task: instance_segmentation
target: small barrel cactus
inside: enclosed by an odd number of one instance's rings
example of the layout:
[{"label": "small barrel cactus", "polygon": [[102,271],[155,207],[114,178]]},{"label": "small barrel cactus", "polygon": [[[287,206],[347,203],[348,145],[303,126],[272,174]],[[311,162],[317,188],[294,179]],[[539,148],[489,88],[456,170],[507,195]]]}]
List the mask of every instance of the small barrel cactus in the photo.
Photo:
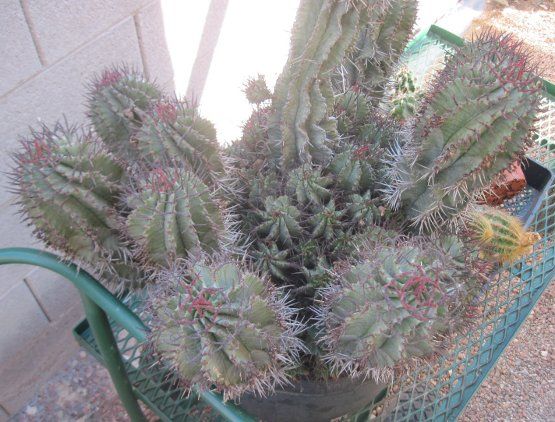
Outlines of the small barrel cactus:
[{"label": "small barrel cactus", "polygon": [[122,181],[126,175],[121,165],[90,132],[58,125],[53,129],[44,128],[22,142],[23,151],[15,155],[16,166],[12,175],[18,187],[19,203],[28,221],[34,225],[34,232],[37,237],[69,257],[78,259],[98,272],[109,285],[122,288],[139,287],[143,282],[140,272],[130,259],[131,254],[119,231],[121,221],[118,216],[119,196],[122,192]]},{"label": "small barrel cactus", "polygon": [[127,160],[134,161],[138,156],[132,137],[135,130],[140,127],[144,114],[151,106],[155,102],[162,98],[162,93],[153,83],[146,80],[140,73],[124,68],[114,68],[106,70],[93,80],[89,88],[88,109],[88,115],[96,132],[111,151]]},{"label": "small barrel cactus", "polygon": [[242,269],[240,265],[231,261],[210,265],[200,262],[179,265],[161,275],[159,291],[151,296],[154,316],[152,323],[152,341],[156,349],[176,370],[185,384],[203,389],[215,388],[224,393],[224,399],[236,398],[246,391],[262,395],[287,381],[287,370],[295,366],[299,353],[303,348],[301,340],[297,337],[304,327],[292,317],[296,309],[290,307],[286,298],[256,273]]},{"label": "small barrel cactus", "polygon": [[130,238],[135,241],[140,259],[149,264],[168,266],[177,258],[183,258],[203,252],[210,253],[220,251],[226,231],[223,216],[216,200],[206,185],[194,174],[176,167],[156,168],[149,172],[143,180],[138,180],[129,200],[133,210],[127,219],[127,230]]},{"label": "small barrel cactus", "polygon": [[[334,284],[321,290],[315,309],[317,322],[321,329],[318,341],[324,352],[323,358],[335,373],[347,373],[353,376],[371,376],[382,379],[400,359],[432,353],[432,337],[447,321],[450,302],[455,301],[462,293],[453,281],[463,272],[462,264],[454,259],[441,248],[423,247],[414,242],[395,245],[390,242],[390,246],[376,245],[366,252],[367,258],[338,272]],[[454,245],[451,239],[447,241],[452,252],[460,253],[462,245]]]},{"label": "small barrel cactus", "polygon": [[259,106],[266,101],[270,100],[272,97],[272,93],[269,89],[266,83],[265,77],[259,74],[256,78],[249,78],[243,87],[243,91],[249,103]]},{"label": "small barrel cactus", "polygon": [[390,114],[399,121],[405,121],[416,114],[417,108],[422,92],[416,87],[413,75],[408,69],[401,69],[396,76],[393,89],[394,89],[391,100],[391,107]]},{"label": "small barrel cactus", "polygon": [[512,216],[502,209],[496,209],[491,207],[484,206],[472,211],[467,219],[467,226],[470,240],[478,247],[483,258],[489,261],[501,263],[511,263],[531,253],[533,249],[533,245],[542,238],[538,233],[526,231],[518,218]]},{"label": "small barrel cactus", "polygon": [[451,57],[446,66],[436,77],[433,90],[428,94],[414,122],[412,139],[392,152],[389,184],[385,190],[390,204],[394,209],[399,209],[414,227],[421,231],[431,232],[442,229],[444,225],[457,225],[468,207],[483,191],[495,177],[517,159],[530,144],[532,127],[540,99],[538,94],[541,84],[533,73],[522,46],[508,35],[498,36],[490,32],[463,47]]}]

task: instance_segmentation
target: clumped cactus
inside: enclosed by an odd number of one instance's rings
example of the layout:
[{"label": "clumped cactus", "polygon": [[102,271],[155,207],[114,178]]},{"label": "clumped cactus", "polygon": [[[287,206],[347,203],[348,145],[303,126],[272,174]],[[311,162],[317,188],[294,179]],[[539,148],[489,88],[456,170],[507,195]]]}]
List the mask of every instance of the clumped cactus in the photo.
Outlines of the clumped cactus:
[{"label": "clumped cactus", "polygon": [[197,255],[202,252],[211,253],[221,251],[225,244],[226,229],[223,216],[216,199],[206,185],[195,175],[177,167],[156,168],[149,172],[143,180],[138,180],[129,200],[134,209],[127,219],[128,236],[135,241],[139,257],[149,264],[168,266],[177,258],[184,258]]},{"label": "clumped cactus", "polygon": [[19,197],[19,203],[27,221],[34,226],[34,235],[50,246],[64,253],[67,257],[76,259],[93,268],[111,287],[128,288],[141,287],[144,281],[138,268],[131,260],[131,254],[119,231],[121,221],[118,214],[119,196],[122,191],[122,180],[127,177],[120,162],[89,132],[57,125],[53,130],[44,127],[22,142],[22,151],[14,156],[16,164],[13,175]]},{"label": "clumped cactus", "polygon": [[537,92],[540,88],[540,82],[533,73],[528,58],[521,45],[508,35],[498,36],[492,33],[487,33],[471,43],[467,44],[451,57],[443,70],[437,75],[432,91],[428,94],[412,128],[413,135],[409,142],[394,151],[391,158],[390,181],[386,192],[390,205],[395,209],[400,209],[411,224],[420,231],[432,231],[441,230],[444,224],[456,225],[469,204],[479,196],[495,176],[522,155],[531,142],[531,131],[540,98]]},{"label": "clumped cactus", "polygon": [[140,73],[124,68],[112,68],[106,70],[93,80],[89,88],[88,109],[88,115],[96,132],[111,151],[127,160],[133,161],[138,157],[133,138],[133,134],[141,125],[144,115],[151,105],[162,98],[162,93],[153,83],[146,80]]},{"label": "clumped cactus", "polygon": [[224,399],[236,398],[246,391],[264,396],[277,385],[283,385],[288,380],[287,371],[295,367],[299,352],[304,348],[298,336],[304,327],[294,318],[295,310],[284,295],[258,274],[244,269],[233,261],[209,264],[200,261],[190,265],[179,265],[161,276],[159,291],[153,295],[152,307],[154,315],[152,341],[159,354],[173,366],[187,386],[195,385],[203,389],[215,388],[224,393]]},{"label": "clumped cactus", "polygon": [[[399,360],[427,354],[433,350],[433,336],[447,322],[450,304],[457,301],[461,293],[455,281],[464,271],[463,265],[439,247],[423,247],[415,242],[396,245],[374,247],[362,254],[365,258],[335,274],[335,284],[320,290],[316,320],[321,330],[318,340],[324,352],[324,360],[330,365],[332,372],[340,374],[345,372],[353,376],[372,376],[377,379],[383,378]],[[452,239],[446,239],[450,252],[459,254],[463,246]]]},{"label": "clumped cactus", "polygon": [[[288,60],[272,94],[261,75],[248,81],[243,89],[254,110],[239,139],[221,152],[213,125],[187,103],[164,95],[140,74],[123,69],[109,69],[93,82],[89,96],[89,114],[95,134],[62,128],[34,133],[17,156],[14,177],[24,212],[41,240],[96,269],[106,282],[121,289],[142,287],[145,279],[157,283],[149,293],[152,316],[152,344],[163,360],[170,363],[187,386],[218,390],[232,400],[247,392],[266,394],[293,374],[317,378],[344,374],[381,377],[404,359],[432,352],[436,335],[460,319],[479,287],[473,270],[492,265],[479,259],[507,263],[529,252],[538,235],[525,232],[517,222],[500,211],[485,209],[474,215],[467,212],[496,175],[525,151],[537,107],[539,83],[520,45],[507,36],[484,35],[452,56],[422,99],[409,74],[400,72],[394,97],[390,96],[398,59],[413,28],[416,0],[302,0],[294,23]],[[299,320],[312,324],[305,332]]]},{"label": "clumped cactus", "polygon": [[496,209],[491,207],[484,206],[472,211],[467,218],[467,225],[469,238],[479,249],[483,258],[489,261],[500,263],[511,263],[529,254],[533,251],[533,245],[542,238],[538,233],[526,231],[518,218],[512,216],[502,209]]}]

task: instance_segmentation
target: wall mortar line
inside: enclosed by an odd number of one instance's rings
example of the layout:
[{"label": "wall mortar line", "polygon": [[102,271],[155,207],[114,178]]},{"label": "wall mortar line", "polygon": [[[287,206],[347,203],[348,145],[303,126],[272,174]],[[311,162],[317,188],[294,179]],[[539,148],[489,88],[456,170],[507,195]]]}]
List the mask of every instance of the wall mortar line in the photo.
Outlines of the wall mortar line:
[{"label": "wall mortar line", "polygon": [[52,321],[52,320],[46,311],[45,307],[32,287],[27,278],[28,277],[24,277],[23,280],[24,283],[27,287],[31,293],[41,311],[44,315],[48,322],[49,323],[53,322]]},{"label": "wall mortar line", "polygon": [[46,60],[44,52],[38,38],[33,21],[32,21],[30,12],[28,4],[28,0],[20,0],[20,5],[27,25],[35,48],[38,58],[40,62],[43,67],[47,66],[48,64]]},{"label": "wall mortar line", "polygon": [[127,15],[119,21],[113,25],[109,27],[104,31],[96,35],[92,38],[83,43],[66,53],[64,56],[57,59],[53,62],[48,64],[38,72],[32,76],[21,82],[1,96],[0,95],[0,100],[4,99],[10,94],[28,83],[40,74],[48,71],[60,63],[70,59],[74,54],[82,50],[93,43],[102,38],[104,35],[125,22],[133,18],[133,15]]}]

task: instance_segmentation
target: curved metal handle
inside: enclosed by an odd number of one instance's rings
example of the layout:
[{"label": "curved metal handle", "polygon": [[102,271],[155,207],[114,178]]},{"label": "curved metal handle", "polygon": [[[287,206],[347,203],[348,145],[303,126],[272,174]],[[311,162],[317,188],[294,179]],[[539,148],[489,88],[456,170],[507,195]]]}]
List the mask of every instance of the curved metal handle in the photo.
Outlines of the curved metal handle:
[{"label": "curved metal handle", "polygon": [[[42,267],[52,271],[64,277],[73,283],[80,292],[85,310],[95,338],[117,391],[132,420],[137,421],[145,420],[133,392],[122,361],[106,315],[108,315],[125,329],[140,342],[146,341],[148,329],[137,315],[99,283],[94,277],[84,270],[52,253],[31,248],[2,248],[0,252],[0,265],[9,264],[24,264]],[[203,400],[228,420],[233,421],[252,421],[252,419],[233,404],[224,404],[221,395],[210,391],[196,391]]]},{"label": "curved metal handle", "polygon": [[95,303],[108,315],[115,321],[124,327],[132,335],[140,341],[145,341],[147,338],[147,328],[137,315],[132,312],[128,307],[115,297],[92,276],[84,270],[79,268],[73,263],[65,261],[60,257],[51,253],[31,248],[4,248],[0,250],[0,265],[7,264],[25,264],[43,267],[52,271],[64,277],[73,283],[80,292],[85,295]]}]

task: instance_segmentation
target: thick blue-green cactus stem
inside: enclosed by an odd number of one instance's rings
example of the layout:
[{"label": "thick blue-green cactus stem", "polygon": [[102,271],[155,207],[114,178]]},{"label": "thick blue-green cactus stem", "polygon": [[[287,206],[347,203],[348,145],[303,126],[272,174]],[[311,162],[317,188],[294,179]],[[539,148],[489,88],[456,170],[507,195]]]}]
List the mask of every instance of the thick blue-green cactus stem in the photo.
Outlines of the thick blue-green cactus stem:
[{"label": "thick blue-green cactus stem", "polygon": [[281,196],[276,198],[271,196],[266,198],[264,210],[258,212],[261,222],[256,229],[259,236],[264,238],[269,241],[278,241],[283,248],[294,245],[294,239],[299,237],[302,233],[302,228],[299,221],[301,214],[298,208],[291,204],[287,196]]},{"label": "thick blue-green cactus stem", "polygon": [[216,137],[216,131],[212,123],[198,115],[198,110],[184,102],[173,100],[163,99],[153,104],[147,113],[143,114],[141,127],[134,136],[137,150],[142,160],[156,166],[169,159],[183,163],[206,183],[213,184],[223,173],[224,167]]},{"label": "thick blue-green cactus stem", "polygon": [[[317,323],[321,330],[317,338],[324,352],[324,361],[329,364],[331,372],[337,374],[346,373],[352,376],[372,376],[379,380],[390,374],[394,366],[402,359],[430,354],[434,349],[433,337],[448,318],[451,303],[462,295],[457,285],[464,268],[446,252],[444,247],[422,247],[416,241],[403,244],[374,245],[359,257],[359,263],[345,267],[336,274],[334,283],[329,287],[320,289],[319,306],[315,307]],[[453,238],[447,242],[451,252],[463,246]]]},{"label": "thick blue-green cactus stem", "polygon": [[22,212],[33,227],[35,236],[50,246],[64,253],[68,258],[77,259],[97,272],[110,287],[129,288],[142,287],[143,279],[137,268],[131,261],[131,254],[120,232],[121,222],[119,216],[119,197],[123,190],[122,184],[126,177],[123,167],[95,136],[88,132],[58,125],[53,129],[43,128],[22,142],[22,150],[15,155],[16,166],[12,174]]},{"label": "thick blue-green cactus stem", "polygon": [[209,188],[194,174],[177,167],[155,168],[142,180],[138,181],[134,191],[131,195],[130,202],[134,209],[127,219],[127,228],[129,235],[138,246],[138,255],[147,265],[168,266],[177,259],[197,255],[202,252],[213,253],[221,250],[226,243],[224,239],[227,232],[221,210]]},{"label": "thick blue-green cactus stem", "polygon": [[386,193],[391,206],[400,210],[416,229],[428,232],[443,229],[449,224],[456,227],[470,204],[476,199],[498,174],[521,156],[532,141],[531,133],[540,101],[539,91],[541,84],[529,62],[528,54],[520,42],[515,41],[510,35],[499,35],[489,31],[461,48],[450,58],[445,67],[437,76],[433,88],[424,101],[412,127],[412,138],[403,146],[393,151],[390,161],[389,181]]},{"label": "thick blue-green cactus stem", "polygon": [[288,371],[296,367],[299,351],[304,349],[301,340],[297,337],[303,327],[293,316],[295,309],[291,307],[286,298],[265,279],[232,261],[226,261],[209,264],[200,261],[181,265],[161,274],[161,289],[151,296],[154,317],[152,323],[152,343],[163,359],[172,365],[185,385],[205,389],[215,389],[224,394],[224,399],[235,399],[246,393],[265,395],[271,392],[275,386],[284,384],[289,378]]},{"label": "thick blue-green cactus stem", "polygon": [[344,62],[342,74],[345,81],[346,89],[353,86],[372,97],[374,104],[378,103],[383,96],[387,83],[392,76],[401,55],[412,34],[417,12],[417,0],[391,0],[379,3],[381,7],[376,7],[372,10],[366,26],[361,28],[358,39],[354,47]]},{"label": "thick blue-green cactus stem", "polygon": [[113,153],[132,162],[139,157],[133,139],[133,134],[141,125],[142,117],[152,104],[162,98],[162,94],[156,85],[149,81],[141,74],[125,68],[112,68],[104,71],[90,83],[88,98],[88,114],[95,131]]},{"label": "thick blue-green cactus stem", "polygon": [[331,159],[330,139],[336,138],[336,122],[329,117],[333,106],[333,95],[330,76],[332,70],[336,68],[353,42],[359,27],[367,15],[367,11],[374,3],[370,0],[302,0],[298,10],[292,33],[289,57],[283,71],[276,84],[272,105],[275,111],[269,133],[270,141],[277,145],[276,149],[281,151],[281,163],[284,168],[293,168],[303,163],[326,163]]}]

